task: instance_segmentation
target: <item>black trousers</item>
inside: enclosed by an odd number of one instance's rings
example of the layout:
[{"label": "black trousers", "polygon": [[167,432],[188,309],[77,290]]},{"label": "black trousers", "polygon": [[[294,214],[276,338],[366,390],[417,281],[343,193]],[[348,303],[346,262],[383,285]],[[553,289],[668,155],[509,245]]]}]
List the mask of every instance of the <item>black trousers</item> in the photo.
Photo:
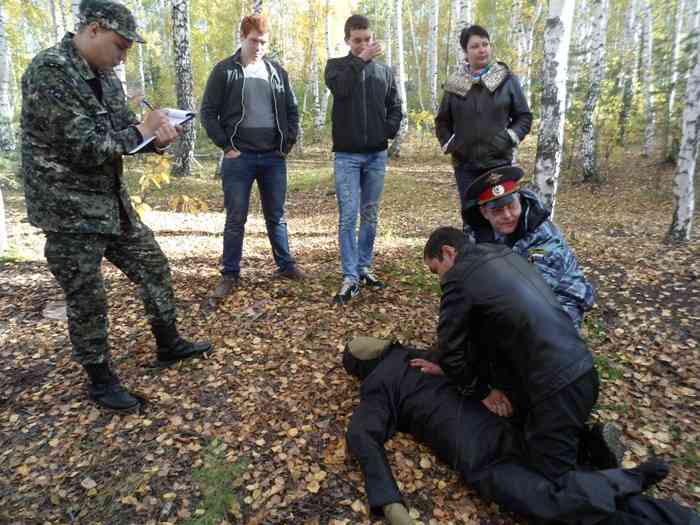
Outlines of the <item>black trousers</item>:
[{"label": "black trousers", "polygon": [[576,469],[580,435],[598,398],[599,382],[596,370],[592,369],[572,383],[530,408],[525,418],[524,433],[525,465],[537,471],[554,482],[569,471]]}]

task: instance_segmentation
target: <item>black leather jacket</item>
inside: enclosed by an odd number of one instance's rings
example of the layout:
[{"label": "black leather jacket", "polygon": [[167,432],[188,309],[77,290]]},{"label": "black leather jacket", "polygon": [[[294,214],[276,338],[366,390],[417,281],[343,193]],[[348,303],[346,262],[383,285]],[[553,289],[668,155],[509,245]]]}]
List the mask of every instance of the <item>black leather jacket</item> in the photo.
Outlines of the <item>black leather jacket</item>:
[{"label": "black leather jacket", "polygon": [[332,120],[333,151],[349,153],[372,153],[387,150],[388,140],[396,137],[402,118],[401,101],[399,97],[393,73],[387,65],[372,61],[366,62],[350,53],[347,56],[328,60],[325,71],[325,83],[333,95]]},{"label": "black leather jacket", "polygon": [[[209,76],[202,100],[200,112],[202,124],[213,143],[226,152],[235,148],[233,141],[240,123],[243,119],[245,110],[243,96],[243,88],[245,81],[243,66],[240,61],[241,53],[240,48],[234,55],[218,63]],[[279,152],[285,156],[296,142],[299,129],[299,114],[295,96],[290,85],[287,73],[279,63],[264,58],[270,77],[270,83],[272,90],[275,115],[280,139]]]},{"label": "black leather jacket", "polygon": [[536,404],[574,381],[593,368],[593,359],[583,340],[538,270],[522,257],[505,246],[486,243],[467,247],[441,281],[442,295],[438,328],[439,354],[437,360],[448,377],[458,384],[468,386],[476,382],[485,359],[487,363],[492,387],[502,389],[523,408]]},{"label": "black leather jacket", "polygon": [[532,116],[518,79],[511,73],[505,64],[498,62],[477,82],[473,82],[463,72],[452,75],[444,85],[444,94],[435,121],[438,140],[443,147],[450,141],[445,152],[452,154],[454,164],[464,164],[467,168],[475,170],[485,170],[512,162],[514,144],[506,129],[510,129],[518,136],[518,141],[522,141],[529,132],[532,124]]}]

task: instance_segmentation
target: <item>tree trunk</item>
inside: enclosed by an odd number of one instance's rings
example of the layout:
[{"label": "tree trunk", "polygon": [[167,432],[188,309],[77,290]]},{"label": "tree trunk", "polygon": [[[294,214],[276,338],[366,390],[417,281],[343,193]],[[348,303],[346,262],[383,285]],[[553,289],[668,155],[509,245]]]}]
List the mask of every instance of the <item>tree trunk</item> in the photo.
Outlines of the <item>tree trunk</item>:
[{"label": "tree trunk", "polygon": [[638,18],[639,0],[630,0],[628,11],[625,18],[624,34],[623,38],[621,63],[622,63],[622,76],[621,80],[622,88],[622,95],[621,106],[618,123],[619,132],[617,141],[619,145],[624,145],[626,128],[632,106],[635,91],[634,74],[635,66],[638,61],[637,56],[639,49],[639,32],[640,26],[638,22]]},{"label": "tree trunk", "polygon": [[405,84],[406,82],[406,75],[404,53],[403,22],[402,18],[403,8],[403,0],[395,0],[395,6],[396,22],[395,26],[397,39],[397,58],[398,62],[397,67],[398,72],[396,79],[398,92],[401,99],[403,117],[398,134],[392,143],[388,153],[391,158],[399,158],[402,144],[408,130],[408,113]]},{"label": "tree trunk", "polygon": [[459,42],[459,38],[461,34],[461,31],[471,25],[473,18],[473,4],[472,0],[456,0],[456,4],[458,7],[456,22],[456,40],[458,52],[457,52],[455,57],[457,69],[461,68],[465,58]]},{"label": "tree trunk", "polygon": [[567,97],[566,106],[567,112],[571,107],[572,102],[576,97],[580,73],[587,71],[590,46],[591,32],[592,25],[591,0],[577,0],[575,7],[575,18],[577,22],[577,29],[572,38],[573,41],[571,45],[572,49],[568,71],[568,78],[570,87],[567,91]]},{"label": "tree trunk", "polygon": [[71,0],[71,11],[73,19],[73,32],[77,31],[77,27],[79,22],[79,8],[80,0]]},{"label": "tree trunk", "polygon": [[528,34],[526,51],[527,61],[526,74],[523,80],[523,90],[528,102],[528,106],[532,107],[531,81],[532,77],[533,49],[535,39],[534,36],[535,30],[542,12],[545,0],[537,0],[535,11]]},{"label": "tree trunk", "polygon": [[438,42],[439,20],[439,0],[433,0],[430,15],[430,23],[428,47],[428,58],[427,62],[428,70],[428,79],[431,101],[431,112],[436,113],[439,105],[438,96]]},{"label": "tree trunk", "polygon": [[583,114],[582,139],[583,177],[586,182],[598,182],[602,180],[596,158],[597,133],[593,123],[594,115],[605,73],[605,57],[608,16],[607,17],[608,4],[607,0],[591,0],[591,15],[592,27],[590,43],[591,48],[589,90]]},{"label": "tree trunk", "polygon": [[653,59],[652,55],[653,43],[653,29],[652,10],[650,0],[644,0],[643,27],[643,65],[646,77],[642,83],[644,103],[645,123],[644,143],[642,153],[643,157],[649,157],[652,153],[654,148],[655,126],[654,109],[652,95],[653,71]]},{"label": "tree trunk", "polygon": [[[330,0],[326,0],[324,18],[324,34],[326,53],[326,60],[331,59],[332,53],[330,35]],[[321,99],[321,127],[325,127],[330,92],[327,88],[324,82],[322,89],[323,93]]]},{"label": "tree trunk", "polygon": [[415,75],[417,86],[417,93],[420,110],[425,112],[425,107],[423,97],[422,74],[421,62],[419,58],[413,17],[414,11],[411,7],[408,10],[409,27],[415,64]]},{"label": "tree trunk", "polygon": [[61,17],[61,22],[62,34],[66,32],[68,29],[66,14],[66,7],[65,0],[59,0],[60,11]]},{"label": "tree trunk", "polygon": [[4,7],[0,2],[0,153],[12,151],[17,147],[12,124],[14,113],[12,91],[12,79],[11,52],[6,27],[5,28],[6,21]]},{"label": "tree trunk", "polygon": [[671,65],[672,69],[671,76],[670,90],[668,98],[667,124],[664,139],[664,150],[667,158],[672,158],[673,156],[670,145],[670,140],[673,129],[673,116],[675,108],[676,88],[676,84],[679,78],[679,52],[681,47],[683,23],[685,12],[685,0],[677,0],[677,6],[674,24],[675,28],[672,50]]},{"label": "tree trunk", "polygon": [[535,166],[535,182],[537,190],[547,207],[554,213],[560,170],[564,133],[567,71],[568,67],[568,56],[574,7],[574,0],[551,0],[545,27],[544,40],[543,85],[541,117]]},{"label": "tree trunk", "polygon": [[312,39],[311,46],[311,84],[313,100],[314,122],[314,128],[319,131],[323,126],[323,119],[321,109],[321,97],[319,77],[319,64],[317,47],[316,43]]},{"label": "tree trunk", "polygon": [[[193,92],[192,59],[191,55],[188,0],[172,0],[172,27],[176,86],[175,84],[178,108],[193,111],[196,107]],[[190,176],[196,136],[196,129],[193,124],[189,124],[176,143],[172,168],[172,176]]]},{"label": "tree trunk", "polygon": [[[139,90],[142,96],[146,97],[145,67],[144,66],[144,50],[145,46],[141,45],[137,45],[137,67],[139,83]],[[132,4],[134,8],[134,15],[137,22],[137,26],[143,31],[145,29],[146,21],[145,12],[144,12],[142,0],[133,0]]]},{"label": "tree trunk", "polygon": [[59,35],[60,33],[58,25],[58,17],[57,17],[55,1],[53,0],[47,0],[48,2],[52,23],[52,27],[53,39],[56,43],[59,39]]},{"label": "tree trunk", "polygon": [[[682,120],[682,135],[679,154],[673,183],[674,207],[672,222],[668,234],[668,240],[679,242],[688,242],[691,237],[695,202],[694,179],[697,159],[700,134],[700,25],[696,16],[694,22],[693,46],[695,51],[694,56],[694,66],[689,74],[686,87],[685,104]],[[700,0],[697,0],[696,10],[700,11]]]},{"label": "tree trunk", "polygon": [[2,188],[0,186],[0,257],[3,256],[9,247],[9,240],[8,235],[6,217],[3,196],[2,192]]},{"label": "tree trunk", "polygon": [[393,43],[394,39],[393,26],[393,17],[392,0],[390,0],[387,5],[387,13],[385,23],[385,51],[386,63],[389,67],[393,67]]}]

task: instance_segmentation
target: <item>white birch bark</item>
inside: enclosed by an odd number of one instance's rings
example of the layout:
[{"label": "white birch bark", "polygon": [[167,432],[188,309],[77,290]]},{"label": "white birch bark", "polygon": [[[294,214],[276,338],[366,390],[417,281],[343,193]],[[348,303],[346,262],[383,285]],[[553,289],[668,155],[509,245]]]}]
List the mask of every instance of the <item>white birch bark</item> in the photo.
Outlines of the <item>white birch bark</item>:
[{"label": "white birch bark", "polygon": [[[695,51],[694,56],[694,66],[689,74],[686,86],[685,103],[682,120],[682,135],[679,154],[673,182],[674,208],[672,221],[668,234],[669,240],[680,242],[688,242],[691,237],[695,205],[695,199],[694,178],[700,140],[700,24],[696,16],[694,23],[693,47]],[[696,8],[700,13],[700,0],[696,4]]]},{"label": "white birch bark", "polygon": [[516,53],[515,63],[513,64],[514,70],[517,75],[522,76],[524,72],[524,68],[527,57],[525,56],[526,34],[526,30],[523,9],[523,0],[513,0],[511,15],[512,38]]},{"label": "white birch bark", "polygon": [[682,34],[682,30],[685,8],[685,0],[677,0],[677,6],[675,20],[675,27],[672,51],[672,57],[671,90],[669,96],[669,101],[668,114],[669,122],[672,118],[674,109],[676,89],[676,84],[679,78],[679,51],[681,47]]},{"label": "white birch bark", "polygon": [[[332,55],[330,32],[330,0],[326,0],[324,16],[324,35],[326,54],[326,60],[330,59]],[[321,127],[325,127],[330,92],[323,82],[321,101],[321,114],[320,119],[321,123]]]},{"label": "white birch bark", "polygon": [[432,0],[429,22],[430,21],[428,40],[428,61],[427,59],[428,72],[427,76],[431,100],[431,109],[433,113],[437,112],[439,102],[438,99],[438,40],[439,18],[439,0]]},{"label": "white birch bark", "polygon": [[393,29],[393,10],[392,1],[390,0],[387,6],[387,14],[385,22],[385,51],[386,63],[390,68],[393,67],[393,44],[395,35]]},{"label": "white birch bark", "polygon": [[[176,83],[175,88],[178,108],[185,110],[195,110],[195,103],[193,89],[190,25],[188,4],[188,0],[172,0],[172,26],[175,72]],[[196,127],[190,123],[175,144],[172,171],[173,176],[189,176],[196,137]]]},{"label": "white birch bark", "polygon": [[567,71],[568,67],[568,57],[574,8],[574,0],[550,0],[550,4],[545,27],[544,40],[543,87],[541,117],[535,166],[535,182],[537,190],[547,207],[554,213],[559,179],[564,133]]},{"label": "white birch bark", "polygon": [[321,112],[321,96],[319,78],[319,64],[317,47],[316,43],[312,39],[311,46],[311,84],[313,101],[314,123],[314,128],[318,130],[323,127],[323,122]]},{"label": "white birch bark", "polygon": [[631,107],[633,102],[635,89],[634,73],[638,59],[640,30],[639,17],[639,0],[631,0],[625,17],[624,32],[621,61],[623,65],[621,78],[622,88],[622,98],[618,124],[619,131],[618,136],[618,143],[623,146],[625,142],[625,134]]},{"label": "white birch bark", "polygon": [[47,0],[52,22],[52,30],[54,43],[58,41],[60,32],[58,24],[58,17],[57,17],[55,1],[53,0]]},{"label": "white birch bark", "polygon": [[60,11],[61,19],[61,31],[63,35],[68,29],[66,14],[66,7],[65,0],[59,0]]},{"label": "white birch bark", "polygon": [[401,147],[408,130],[408,112],[405,83],[406,83],[405,55],[404,51],[403,24],[402,16],[403,10],[403,0],[395,0],[395,7],[396,21],[395,25],[397,41],[397,73],[396,80],[398,92],[401,99],[402,112],[404,116],[398,133],[395,139],[393,140],[388,153],[390,157],[395,158],[400,156]]},{"label": "white birch bark", "polygon": [[[413,18],[414,10],[410,8],[408,10],[409,27],[413,52],[415,63],[415,76],[417,84],[417,93],[420,110],[425,111],[425,105],[423,99],[422,72],[421,63],[419,56]],[[460,55],[461,57],[461,50]]]},{"label": "white birch bark", "polygon": [[537,0],[534,16],[529,29],[527,38],[526,53],[527,58],[526,73],[523,79],[522,83],[524,94],[527,100],[529,107],[532,107],[532,94],[531,89],[532,75],[533,53],[534,43],[535,39],[534,36],[536,28],[543,10],[545,0]]},{"label": "white birch bark", "polygon": [[644,103],[645,123],[644,141],[642,153],[643,157],[649,157],[652,153],[654,148],[655,130],[655,122],[654,109],[652,95],[653,71],[652,55],[653,43],[653,25],[651,4],[649,0],[644,0],[643,27],[643,63],[645,79],[642,83],[642,87]]},{"label": "white birch bark", "polygon": [[575,19],[577,23],[577,29],[572,38],[572,51],[568,71],[568,78],[570,82],[570,88],[567,92],[566,108],[569,109],[577,91],[580,74],[581,71],[586,71],[588,64],[592,22],[590,0],[577,0],[575,8]]},{"label": "white birch bark", "polygon": [[[139,89],[142,95],[146,96],[145,68],[144,61],[145,45],[137,45],[137,69],[138,73]],[[146,19],[142,0],[133,0],[134,14],[137,22],[137,26],[142,32],[145,28],[146,24]]]},{"label": "white birch bark", "polygon": [[79,22],[79,8],[80,0],[71,0],[71,11],[73,19],[73,31],[77,31],[77,27]]},{"label": "white birch bark", "polygon": [[600,181],[601,177],[598,170],[596,154],[597,135],[593,120],[605,73],[605,61],[606,39],[608,19],[608,0],[591,0],[590,5],[591,9],[590,70],[589,89],[583,113],[582,142],[583,178],[587,181]]},{"label": "white birch bark", "polygon": [[4,4],[0,3],[0,153],[12,151],[16,148],[16,142],[12,122],[14,114],[12,91],[12,81],[11,50],[9,46],[9,41],[6,28],[6,17],[3,5]]}]

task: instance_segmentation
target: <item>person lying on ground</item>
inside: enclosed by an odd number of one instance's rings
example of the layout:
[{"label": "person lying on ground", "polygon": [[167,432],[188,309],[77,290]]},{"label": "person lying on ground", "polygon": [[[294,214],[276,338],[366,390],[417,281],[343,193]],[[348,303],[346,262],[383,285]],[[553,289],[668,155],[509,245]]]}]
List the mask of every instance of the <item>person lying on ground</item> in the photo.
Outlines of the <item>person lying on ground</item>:
[{"label": "person lying on ground", "polygon": [[[484,390],[479,384],[471,394],[459,390],[446,377],[422,373],[410,365],[411,359],[426,358],[428,353],[385,340],[358,336],[348,344],[343,354],[343,366],[348,373],[362,381],[360,403],[353,413],[346,435],[349,453],[358,460],[364,476],[366,493],[373,516],[383,516],[393,525],[413,524],[386,457],[384,444],[398,432],[408,433],[431,449],[437,457],[455,470],[483,497],[500,505],[503,510],[538,519],[573,524],[694,524],[699,516],[675,503],[644,496],[643,492],[666,476],[669,468],[661,462],[651,461],[630,469],[611,469],[599,471],[571,470],[556,484],[523,464],[524,450],[522,433],[509,419],[498,416],[484,407],[477,394]],[[607,456],[590,455],[591,467],[596,468]],[[581,448],[591,448],[592,443],[584,440]]]}]

